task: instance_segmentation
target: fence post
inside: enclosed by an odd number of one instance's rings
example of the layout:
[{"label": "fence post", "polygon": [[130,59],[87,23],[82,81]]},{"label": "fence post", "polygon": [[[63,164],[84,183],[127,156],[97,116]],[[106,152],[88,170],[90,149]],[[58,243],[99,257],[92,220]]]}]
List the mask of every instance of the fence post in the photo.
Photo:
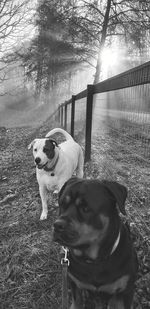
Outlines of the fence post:
[{"label": "fence post", "polygon": [[64,125],[64,129],[67,130],[67,103],[65,101],[65,108],[64,106],[65,110],[65,116]]},{"label": "fence post", "polygon": [[58,119],[59,125],[61,120],[60,109],[60,104],[58,107]]},{"label": "fence post", "polygon": [[61,105],[61,125],[63,128],[63,105]]},{"label": "fence post", "polygon": [[75,110],[75,95],[72,95],[71,111],[71,136],[74,137],[74,124]]},{"label": "fence post", "polygon": [[86,112],[86,124],[85,141],[85,162],[89,161],[91,158],[91,142],[92,124],[92,119],[93,101],[93,95],[94,85],[87,85],[87,95]]}]

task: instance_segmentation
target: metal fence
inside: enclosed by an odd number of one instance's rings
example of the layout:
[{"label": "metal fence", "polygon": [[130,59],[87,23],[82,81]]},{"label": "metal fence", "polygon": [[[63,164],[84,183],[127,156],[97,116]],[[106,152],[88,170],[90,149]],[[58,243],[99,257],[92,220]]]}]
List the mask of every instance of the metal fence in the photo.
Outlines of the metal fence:
[{"label": "metal fence", "polygon": [[[86,89],[59,106],[59,115],[60,123],[67,131],[71,132],[72,136],[81,133],[84,138],[85,158],[85,162],[89,161],[92,157],[92,162],[96,161],[99,168],[99,174],[104,178],[114,179],[123,182],[129,189],[129,208],[136,204],[136,219],[133,208],[130,214],[132,218],[140,225],[142,223],[145,228],[146,233],[150,233],[149,223],[150,221],[150,210],[148,206],[150,199],[150,171],[149,166],[150,144],[150,62],[149,62],[120,74],[95,85],[88,85]],[[144,208],[148,217],[145,218]]]},{"label": "metal fence", "polygon": [[[148,134],[150,115],[150,103],[149,99],[150,89],[150,62],[148,62],[143,65],[137,67],[95,85],[88,85],[86,89],[76,95],[73,95],[71,99],[65,102],[59,106],[60,124],[74,135],[75,126],[78,126],[78,130],[85,126],[86,130],[85,136],[88,138],[85,140],[85,146],[91,139],[92,130],[95,130],[95,124],[99,119],[99,117],[116,119],[116,123],[123,125],[123,120],[134,123],[143,125],[144,133]],[[85,161],[88,161],[91,157],[91,146],[85,148]],[[91,115],[94,111],[94,117]],[[147,153],[148,149],[145,150]]]}]

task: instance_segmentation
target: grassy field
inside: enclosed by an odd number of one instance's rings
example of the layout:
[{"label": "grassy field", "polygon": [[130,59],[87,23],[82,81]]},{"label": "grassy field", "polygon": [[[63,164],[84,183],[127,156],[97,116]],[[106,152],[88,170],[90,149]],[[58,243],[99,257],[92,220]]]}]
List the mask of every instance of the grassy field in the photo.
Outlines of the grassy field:
[{"label": "grassy field", "polygon": [[[15,128],[7,130],[1,128],[0,133],[1,151],[0,149],[1,169],[0,180],[1,184],[0,197],[0,216],[1,220],[0,233],[0,290],[0,309],[55,309],[61,308],[61,287],[62,283],[60,259],[60,247],[52,242],[52,233],[53,223],[57,217],[58,207],[56,196],[50,196],[48,219],[42,222],[39,220],[41,209],[41,204],[32,156],[31,152],[27,150],[27,146],[34,137],[43,136],[53,127],[58,125],[50,120],[37,130],[29,127]],[[136,216],[136,209],[131,208],[130,199],[127,204],[128,212],[131,216],[129,217],[135,245],[137,250],[140,266],[136,289],[134,304],[134,308],[139,309],[150,309],[150,256],[147,239],[149,235],[144,231],[142,222]],[[107,165],[104,159],[106,153],[109,149],[106,137],[101,135],[93,140],[92,155],[92,161],[85,165],[85,177],[90,178],[107,178]],[[116,157],[119,153],[114,151],[113,158],[118,162]],[[100,152],[99,150],[100,144],[102,147]],[[78,141],[82,144],[82,140]],[[136,207],[136,202],[133,206]]]}]

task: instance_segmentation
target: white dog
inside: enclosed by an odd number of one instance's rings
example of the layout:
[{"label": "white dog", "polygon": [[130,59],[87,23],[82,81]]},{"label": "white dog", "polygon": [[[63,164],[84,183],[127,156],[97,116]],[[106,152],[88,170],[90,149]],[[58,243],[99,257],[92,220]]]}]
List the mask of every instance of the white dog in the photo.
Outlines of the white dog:
[{"label": "white dog", "polygon": [[[59,192],[61,188],[68,179],[72,177],[72,176],[76,169],[76,176],[82,178],[83,176],[83,168],[84,162],[83,153],[81,148],[78,143],[76,143],[69,133],[64,130],[60,128],[55,128],[48,133],[45,138],[37,139],[33,140],[28,147],[29,150],[33,145],[33,153],[34,159],[36,166],[36,173],[42,204],[42,211],[41,215],[40,220],[43,220],[47,218],[48,209],[47,205],[48,199],[48,191],[54,190]],[[58,145],[54,139],[48,138],[56,133],[61,133],[66,137],[66,141]]]}]

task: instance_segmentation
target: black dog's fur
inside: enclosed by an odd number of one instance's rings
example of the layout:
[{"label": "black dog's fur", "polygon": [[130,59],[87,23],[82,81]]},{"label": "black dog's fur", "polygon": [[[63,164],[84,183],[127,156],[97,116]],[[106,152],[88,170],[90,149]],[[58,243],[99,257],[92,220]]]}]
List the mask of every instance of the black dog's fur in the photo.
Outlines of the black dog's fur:
[{"label": "black dog's fur", "polygon": [[86,180],[75,178],[71,178],[63,187],[60,192],[59,197],[60,215],[54,224],[54,240],[69,248],[69,258],[70,262],[68,275],[71,283],[72,295],[73,301],[71,309],[88,308],[85,304],[85,291],[88,292],[88,305],[90,297],[93,304],[98,301],[99,305],[104,298],[109,309],[131,309],[134,290],[134,284],[138,267],[136,254],[133,248],[132,241],[130,235],[129,229],[122,221],[118,213],[118,209],[125,215],[125,208],[124,204],[127,196],[127,191],[125,187],[115,182],[92,180]]}]

